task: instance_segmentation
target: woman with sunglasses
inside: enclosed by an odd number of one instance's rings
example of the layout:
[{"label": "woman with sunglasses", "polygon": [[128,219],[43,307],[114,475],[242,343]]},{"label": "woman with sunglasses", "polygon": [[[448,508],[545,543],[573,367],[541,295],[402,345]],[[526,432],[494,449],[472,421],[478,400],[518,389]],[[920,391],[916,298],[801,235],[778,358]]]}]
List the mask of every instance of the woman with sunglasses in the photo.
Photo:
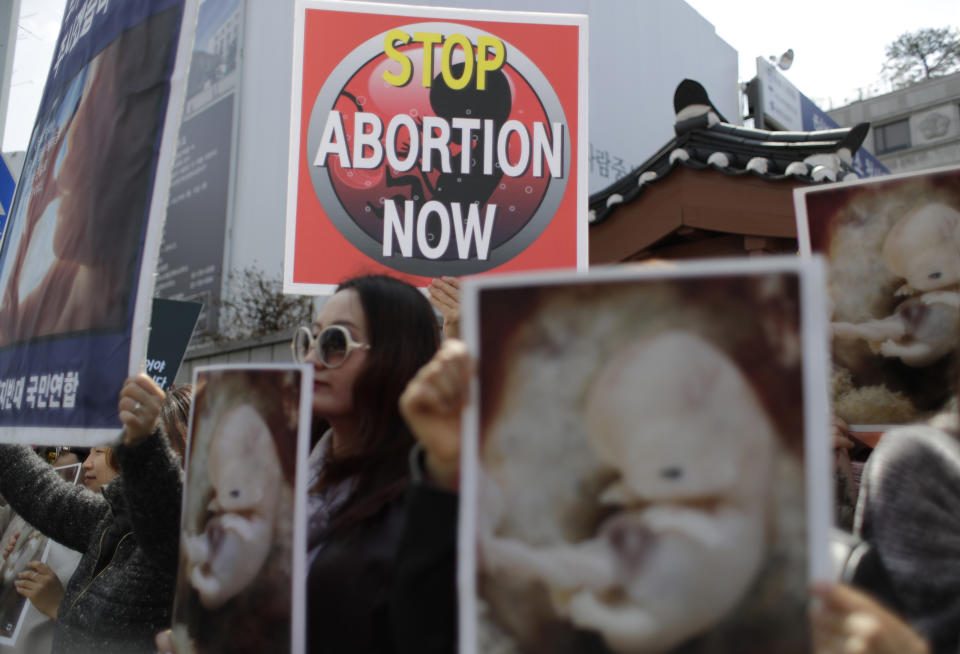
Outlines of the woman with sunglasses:
[{"label": "woman with sunglasses", "polygon": [[307,640],[309,651],[375,654],[394,651],[388,613],[394,553],[403,521],[401,500],[408,481],[408,454],[415,440],[399,414],[398,399],[411,378],[432,356],[440,344],[439,328],[429,302],[416,288],[388,276],[366,276],[345,281],[324,305],[310,328],[302,328],[293,339],[295,359],[314,364],[313,414],[316,443],[310,456],[312,487],[309,499],[308,554]]}]

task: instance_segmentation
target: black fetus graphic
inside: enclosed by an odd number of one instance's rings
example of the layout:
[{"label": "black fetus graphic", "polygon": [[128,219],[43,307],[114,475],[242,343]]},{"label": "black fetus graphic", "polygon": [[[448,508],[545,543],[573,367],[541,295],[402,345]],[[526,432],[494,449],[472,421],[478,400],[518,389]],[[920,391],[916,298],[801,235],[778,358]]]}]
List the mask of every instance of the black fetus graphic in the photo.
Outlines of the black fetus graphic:
[{"label": "black fetus graphic", "polygon": [[[444,204],[459,203],[464,206],[462,219],[466,221],[466,205],[477,204],[481,210],[497,188],[504,173],[497,164],[490,174],[482,174],[486,147],[496,147],[495,142],[487,145],[480,135],[481,131],[473,131],[470,152],[463,151],[450,157],[450,172],[441,172],[434,183],[423,173],[394,176],[390,168],[386,168],[386,184],[390,187],[406,187],[408,192],[395,194],[391,199],[401,208],[405,201],[413,201],[416,213],[428,201],[435,200]],[[512,96],[507,78],[501,69],[486,73],[486,89],[478,90],[475,71],[470,83],[460,90],[451,89],[445,82],[442,74],[435,75],[431,85],[430,104],[435,115],[449,122],[454,118],[470,118],[493,121],[493,133],[497,135],[511,114]],[[431,215],[426,226],[426,236],[429,243],[436,244],[441,230],[440,219]],[[441,170],[441,154],[434,151],[430,162],[432,170]],[[453,77],[458,78],[462,75],[465,64],[461,62],[451,66]],[[461,172],[461,160],[465,155],[471,158],[469,175]],[[368,202],[368,207],[383,221],[385,209]],[[404,155],[408,152],[398,148],[399,154]],[[422,130],[422,120],[417,119]],[[420,171],[423,163],[421,154]]]}]

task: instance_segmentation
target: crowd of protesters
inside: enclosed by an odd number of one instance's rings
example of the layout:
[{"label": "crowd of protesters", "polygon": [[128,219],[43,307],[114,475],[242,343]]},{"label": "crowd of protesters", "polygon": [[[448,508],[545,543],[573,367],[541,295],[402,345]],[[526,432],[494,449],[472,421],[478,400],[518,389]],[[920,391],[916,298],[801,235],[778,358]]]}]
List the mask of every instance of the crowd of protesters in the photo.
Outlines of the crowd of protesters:
[{"label": "crowd of protesters", "polygon": [[[459,282],[451,277],[433,281],[427,298],[410,285],[387,276],[366,276],[345,281],[322,307],[308,331],[295,342],[295,357],[315,367],[307,540],[307,647],[309,652],[445,654],[457,651],[456,535],[461,438],[460,421],[475,364],[459,336]],[[29,447],[0,444],[0,493],[20,516],[54,540],[81,553],[73,574],[64,583],[43,564],[32,564],[20,573],[16,588],[54,621],[53,652],[174,652],[169,630],[177,573],[184,451],[191,389],[181,387],[164,393],[148,376],[129,378],[119,395],[118,412],[123,429],[115,442],[91,449],[83,464],[83,486],[64,480]],[[864,469],[850,532],[837,541],[847,545],[836,583],[811,587],[811,619],[817,652],[940,654],[960,652],[960,588],[955,560],[960,553],[952,501],[960,489],[960,450],[956,416],[940,416],[940,422],[901,428],[882,439]],[[835,444],[841,452],[854,443],[839,422]],[[442,316],[442,334],[435,312]]]}]

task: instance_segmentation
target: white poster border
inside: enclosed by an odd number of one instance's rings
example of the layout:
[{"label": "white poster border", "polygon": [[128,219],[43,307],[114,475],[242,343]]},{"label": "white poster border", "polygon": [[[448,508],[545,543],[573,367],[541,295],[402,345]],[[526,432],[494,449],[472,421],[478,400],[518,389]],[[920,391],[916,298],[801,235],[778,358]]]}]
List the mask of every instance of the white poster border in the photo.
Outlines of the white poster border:
[{"label": "white poster border", "polygon": [[[290,654],[306,654],[306,582],[307,575],[306,556],[307,534],[307,500],[309,492],[308,471],[312,420],[313,386],[314,367],[310,364],[284,363],[239,363],[235,364],[215,364],[199,366],[193,369],[191,381],[193,388],[197,388],[199,375],[224,371],[291,371],[300,373],[299,410],[297,426],[298,435],[296,449],[296,482],[294,490],[294,517],[292,551],[293,568],[291,574],[291,623]],[[184,491],[181,501],[181,534],[188,506],[187,485],[195,413],[195,404],[191,401],[188,419],[188,430],[184,461]]]},{"label": "white poster border", "polygon": [[[825,265],[822,257],[812,256],[802,259],[787,254],[749,259],[709,259],[650,267],[622,265],[593,268],[586,276],[564,271],[523,273],[474,278],[465,281],[462,291],[463,337],[471,356],[476,360],[480,350],[478,309],[480,292],[487,289],[678,279],[697,277],[747,276],[780,273],[795,274],[800,282],[802,367],[804,399],[804,445],[808,564],[807,571],[809,583],[834,580],[829,548],[829,534],[833,519],[833,488],[829,399],[826,384],[829,367],[825,297]],[[469,400],[464,410],[461,424],[462,442],[457,564],[459,651],[465,654],[479,654],[477,624],[476,546],[478,510],[479,440],[479,379],[476,371],[471,378]]]}]

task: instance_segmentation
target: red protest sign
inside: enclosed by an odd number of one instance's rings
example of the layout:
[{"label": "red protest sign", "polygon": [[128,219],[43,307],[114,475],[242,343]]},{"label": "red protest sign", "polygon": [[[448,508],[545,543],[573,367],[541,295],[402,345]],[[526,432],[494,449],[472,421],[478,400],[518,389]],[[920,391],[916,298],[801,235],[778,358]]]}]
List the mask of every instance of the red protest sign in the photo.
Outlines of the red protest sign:
[{"label": "red protest sign", "polygon": [[360,3],[306,2],[297,7],[285,264],[285,291],[300,293],[325,293],[345,277],[364,272],[391,272],[422,286],[435,276],[586,266],[586,173],[581,146],[586,144],[585,16],[401,7]]}]

